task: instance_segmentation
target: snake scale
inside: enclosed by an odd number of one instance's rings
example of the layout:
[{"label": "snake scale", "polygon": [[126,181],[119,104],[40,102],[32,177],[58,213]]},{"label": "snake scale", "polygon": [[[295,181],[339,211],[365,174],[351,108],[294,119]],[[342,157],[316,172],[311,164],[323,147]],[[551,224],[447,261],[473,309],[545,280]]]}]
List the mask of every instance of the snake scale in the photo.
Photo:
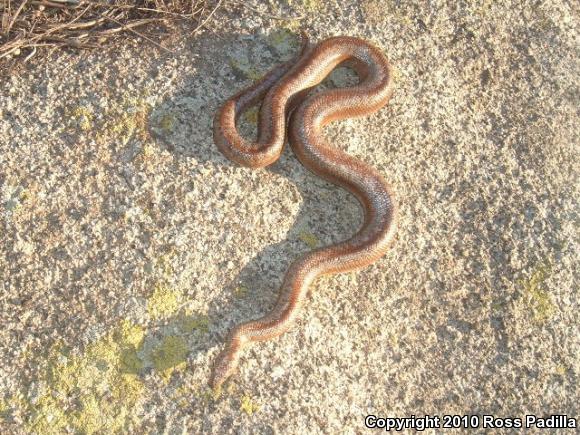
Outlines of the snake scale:
[{"label": "snake scale", "polygon": [[[369,114],[386,105],[392,95],[392,72],[388,60],[380,50],[362,39],[346,36],[332,37],[313,45],[303,33],[302,50],[296,58],[274,68],[256,83],[227,100],[214,117],[214,141],[221,152],[229,159],[243,166],[257,168],[268,166],[279,158],[287,137],[300,162],[313,173],[351,192],[359,201],[364,211],[364,222],[356,234],[348,240],[306,253],[292,263],[286,273],[274,309],[262,318],[238,325],[229,333],[225,347],[217,357],[209,385],[217,389],[234,373],[238,365],[241,351],[250,343],[277,337],[289,329],[303,305],[310,285],[320,275],[349,271],[371,264],[385,254],[395,232],[396,209],[391,188],[376,169],[329,145],[322,136],[321,129],[330,122]],[[326,90],[313,94],[307,92],[325,79],[332,70],[345,62],[356,71],[359,79],[355,86]],[[245,109],[260,103],[258,135],[256,142],[249,142],[240,135],[236,127],[236,122]]]}]

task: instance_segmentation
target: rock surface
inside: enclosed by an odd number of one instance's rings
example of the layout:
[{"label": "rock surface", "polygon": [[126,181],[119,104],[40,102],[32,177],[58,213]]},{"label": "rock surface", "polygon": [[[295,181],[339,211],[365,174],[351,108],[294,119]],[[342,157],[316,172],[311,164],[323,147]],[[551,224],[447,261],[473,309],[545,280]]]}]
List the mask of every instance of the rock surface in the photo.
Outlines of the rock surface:
[{"label": "rock surface", "polygon": [[[491,414],[502,417],[578,413],[579,333],[578,278],[578,12],[567,2],[418,2],[296,0],[285,2],[225,2],[197,36],[189,36],[187,29],[163,42],[172,53],[138,41],[98,52],[55,53],[0,83],[0,433],[362,433],[366,414],[385,416]],[[355,199],[306,171],[287,148],[280,160],[269,169],[253,171],[230,164],[212,143],[212,115],[225,99],[295,53],[301,28],[316,40],[342,33],[367,38],[386,51],[395,69],[395,93],[389,106],[373,116],[333,124],[326,130],[329,141],[377,167],[396,189],[401,221],[393,248],[385,258],[362,271],[318,279],[297,325],[281,338],[254,346],[245,354],[238,374],[218,396],[206,387],[212,362],[231,327],[269,311],[286,268],[300,253],[347,238],[359,226],[361,213]],[[337,70],[324,86],[342,86],[352,78],[349,72]],[[241,121],[251,135],[257,112],[249,111]]]}]

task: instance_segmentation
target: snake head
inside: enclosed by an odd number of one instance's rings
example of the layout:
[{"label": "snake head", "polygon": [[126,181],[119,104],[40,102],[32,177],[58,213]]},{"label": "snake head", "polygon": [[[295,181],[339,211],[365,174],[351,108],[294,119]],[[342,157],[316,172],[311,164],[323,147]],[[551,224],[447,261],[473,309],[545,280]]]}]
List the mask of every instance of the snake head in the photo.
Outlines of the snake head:
[{"label": "snake head", "polygon": [[238,357],[231,355],[230,351],[226,348],[219,354],[216,360],[209,383],[211,387],[214,391],[219,391],[223,383],[236,371],[238,363]]}]

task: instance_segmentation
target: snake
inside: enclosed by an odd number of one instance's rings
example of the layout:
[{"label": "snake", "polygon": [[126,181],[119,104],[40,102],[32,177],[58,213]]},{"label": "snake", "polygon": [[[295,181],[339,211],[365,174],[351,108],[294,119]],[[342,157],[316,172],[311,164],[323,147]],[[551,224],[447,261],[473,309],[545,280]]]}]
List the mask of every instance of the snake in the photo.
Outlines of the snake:
[{"label": "snake", "polygon": [[[221,153],[230,160],[244,167],[263,168],[275,162],[281,154],[287,138],[299,162],[314,174],[345,189],[356,197],[363,209],[364,219],[358,231],[347,240],[307,252],[291,263],[283,279],[277,300],[271,311],[261,318],[243,323],[233,328],[227,336],[223,350],[217,355],[209,381],[210,386],[217,390],[236,372],[242,351],[250,344],[275,338],[288,331],[295,321],[305,302],[309,288],[317,277],[360,269],[375,262],[387,252],[395,234],[397,215],[394,194],[389,184],[375,168],[331,145],[322,135],[323,128],[329,123],[344,119],[363,116],[377,111],[387,104],[393,93],[393,73],[389,61],[381,50],[365,40],[349,36],[335,36],[312,44],[306,34],[302,32],[302,47],[296,57],[271,69],[264,77],[227,100],[215,114],[213,125],[214,142]],[[356,72],[359,81],[352,86],[311,91],[339,66],[348,66]],[[257,138],[252,141],[242,137],[237,128],[237,121],[246,110],[259,104]]]}]

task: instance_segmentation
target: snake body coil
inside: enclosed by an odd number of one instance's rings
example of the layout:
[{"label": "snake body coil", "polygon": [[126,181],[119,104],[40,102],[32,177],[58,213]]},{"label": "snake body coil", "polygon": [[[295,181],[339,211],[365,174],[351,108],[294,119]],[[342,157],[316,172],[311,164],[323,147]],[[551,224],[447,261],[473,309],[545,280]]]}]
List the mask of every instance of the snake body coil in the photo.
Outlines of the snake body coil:
[{"label": "snake body coil", "polygon": [[[276,305],[271,312],[262,318],[239,325],[230,332],[224,350],[217,356],[210,383],[216,389],[236,370],[241,350],[251,342],[267,340],[280,335],[289,329],[303,304],[310,284],[320,275],[349,271],[371,264],[384,255],[395,232],[395,206],[389,185],[374,168],[329,145],[321,135],[322,128],[332,121],[369,114],[386,105],[392,93],[392,74],[388,61],[381,51],[363,40],[352,37],[333,37],[311,46],[305,37],[301,53],[296,59],[272,69],[263,79],[229,99],[218,112],[214,120],[214,140],[221,152],[234,162],[253,168],[264,167],[276,161],[281,154],[287,133],[293,150],[303,165],[319,176],[350,191],[358,199],[364,211],[364,223],[353,237],[343,242],[307,253],[292,263],[285,276]],[[318,84],[337,66],[346,61],[357,71],[359,83],[352,87],[326,90],[307,96],[308,90]],[[236,122],[245,109],[260,102],[258,137],[255,143],[246,141],[237,131]]]}]

